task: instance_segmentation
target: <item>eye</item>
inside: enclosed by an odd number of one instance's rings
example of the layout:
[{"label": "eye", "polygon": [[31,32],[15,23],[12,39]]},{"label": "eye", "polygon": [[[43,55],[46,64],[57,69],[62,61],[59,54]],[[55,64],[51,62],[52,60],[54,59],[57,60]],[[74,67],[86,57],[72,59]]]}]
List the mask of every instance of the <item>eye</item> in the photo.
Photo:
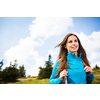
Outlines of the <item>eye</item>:
[{"label": "eye", "polygon": [[69,42],[70,43],[72,43],[71,39]]},{"label": "eye", "polygon": [[77,38],[76,40],[75,38],[75,42],[78,42]]}]

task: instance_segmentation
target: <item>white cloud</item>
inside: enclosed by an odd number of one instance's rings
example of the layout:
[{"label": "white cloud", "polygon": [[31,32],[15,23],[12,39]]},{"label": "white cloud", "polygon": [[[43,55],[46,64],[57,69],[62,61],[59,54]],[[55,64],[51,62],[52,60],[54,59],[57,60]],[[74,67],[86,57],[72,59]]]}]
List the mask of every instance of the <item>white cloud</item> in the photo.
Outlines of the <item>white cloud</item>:
[{"label": "white cloud", "polygon": [[79,36],[77,37],[79,37],[81,41],[83,46],[84,46],[87,51],[93,51],[91,52],[96,51],[100,51],[100,44],[99,46],[100,40],[100,31],[98,32],[94,32],[90,35],[85,35],[82,31],[80,34],[76,33],[75,34]]},{"label": "white cloud", "polygon": [[98,32],[94,32],[89,36],[89,40],[90,39],[92,43],[91,44],[91,49],[98,51],[100,51],[100,31]]},{"label": "white cloud", "polygon": [[95,52],[90,52],[89,60],[91,61],[95,60],[100,59],[100,50],[99,52],[93,51]]},{"label": "white cloud", "polygon": [[[30,37],[26,37],[25,39],[20,39],[20,40],[18,45],[12,47],[6,51],[4,55],[7,60],[7,64],[4,66],[8,66],[10,62],[13,62],[16,58],[17,60],[19,65],[20,65],[24,64],[26,71],[26,75],[28,74],[33,76],[34,74],[34,76],[38,75],[38,71],[39,71],[38,67],[41,66],[43,67],[44,66],[45,58],[47,56],[41,56],[38,51],[35,50],[35,47],[41,46],[45,45],[44,44],[45,39],[50,38],[50,37],[56,35],[54,36],[58,36],[66,32],[69,26],[73,26],[73,23],[72,18],[55,18],[57,17],[53,18],[52,17],[50,18],[46,18],[40,17],[42,18],[37,18],[34,20],[32,25],[30,25]],[[52,50],[48,52],[51,53],[54,55],[56,54],[56,50],[54,53]],[[31,59],[32,63],[30,63],[26,60],[30,60],[30,57],[31,55]]]},{"label": "white cloud", "polygon": [[89,35],[85,35],[82,31],[80,34],[76,33],[75,33],[79,38],[81,42],[87,53],[89,61],[90,61],[92,68],[97,64],[98,65],[100,65],[100,63],[95,60],[100,59],[100,31],[98,32],[93,32],[93,33]]},{"label": "white cloud", "polygon": [[4,55],[5,55],[5,59],[6,57],[8,64],[11,60],[12,61],[16,59],[19,61],[23,61],[27,59],[28,55],[29,57],[33,51],[33,48],[38,45],[38,43],[34,41],[29,37],[24,38],[26,39],[21,39],[20,38],[19,45],[12,47],[8,50],[6,51]]},{"label": "white cloud", "polygon": [[32,25],[30,25],[30,33],[32,38],[43,37],[43,38],[47,38],[51,36],[55,36],[54,35],[58,36],[63,33],[66,32],[69,26],[73,26],[72,19],[73,18],[67,18],[69,17],[65,18],[67,17],[62,18],[64,17],[61,18],[57,17],[59,18],[53,17],[49,17],[51,18],[47,17],[46,18],[44,17],[40,17],[36,18],[36,20],[34,20]]},{"label": "white cloud", "polygon": [[49,54],[53,55],[57,54],[57,51],[50,50],[48,53],[49,56]]}]

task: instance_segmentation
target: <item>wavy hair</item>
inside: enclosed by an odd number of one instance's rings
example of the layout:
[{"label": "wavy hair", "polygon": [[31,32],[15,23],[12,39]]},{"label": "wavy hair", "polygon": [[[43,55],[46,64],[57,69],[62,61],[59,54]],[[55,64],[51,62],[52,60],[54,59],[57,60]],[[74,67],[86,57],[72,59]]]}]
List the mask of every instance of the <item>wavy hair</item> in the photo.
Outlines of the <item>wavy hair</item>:
[{"label": "wavy hair", "polygon": [[60,65],[58,69],[57,75],[59,75],[59,74],[63,69],[67,68],[71,69],[69,65],[68,66],[67,55],[68,51],[67,50],[65,47],[65,46],[67,42],[69,37],[73,35],[78,39],[79,47],[78,51],[76,52],[78,53],[82,53],[81,57],[82,59],[86,64],[86,65],[90,67],[89,61],[88,61],[86,53],[79,39],[75,34],[71,33],[70,33],[68,34],[64,37],[64,38],[62,42],[55,46],[56,47],[60,47],[60,51],[58,57],[57,61],[58,60],[60,60]]}]

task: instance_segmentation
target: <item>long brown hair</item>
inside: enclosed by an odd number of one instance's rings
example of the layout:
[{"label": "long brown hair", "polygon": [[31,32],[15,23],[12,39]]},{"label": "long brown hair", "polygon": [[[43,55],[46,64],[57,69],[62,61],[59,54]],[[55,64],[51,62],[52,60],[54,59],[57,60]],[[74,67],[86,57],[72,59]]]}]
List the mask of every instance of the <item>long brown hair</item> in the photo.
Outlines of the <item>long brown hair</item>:
[{"label": "long brown hair", "polygon": [[82,45],[81,44],[80,40],[79,39],[75,34],[71,33],[70,33],[68,34],[64,37],[64,38],[62,42],[55,46],[55,47],[59,47],[60,45],[60,51],[58,57],[57,61],[58,60],[60,60],[60,65],[58,69],[57,76],[64,68],[68,68],[71,69],[69,65],[68,66],[67,55],[68,51],[67,50],[65,47],[66,44],[68,39],[71,35],[74,35],[78,40],[79,45],[79,49],[78,49],[77,53],[82,53],[81,57],[82,59],[86,64],[86,65],[90,67],[89,61],[88,61],[86,53]]}]

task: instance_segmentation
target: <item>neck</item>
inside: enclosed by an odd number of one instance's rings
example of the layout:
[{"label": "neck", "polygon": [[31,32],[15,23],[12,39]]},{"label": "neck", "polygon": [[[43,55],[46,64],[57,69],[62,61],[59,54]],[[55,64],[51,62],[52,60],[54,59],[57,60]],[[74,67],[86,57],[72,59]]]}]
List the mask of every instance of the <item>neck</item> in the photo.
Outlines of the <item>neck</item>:
[{"label": "neck", "polygon": [[76,52],[68,52],[70,53],[74,53],[76,57],[77,59],[78,57],[78,53]]},{"label": "neck", "polygon": [[78,58],[77,52],[75,52],[76,58]]}]

